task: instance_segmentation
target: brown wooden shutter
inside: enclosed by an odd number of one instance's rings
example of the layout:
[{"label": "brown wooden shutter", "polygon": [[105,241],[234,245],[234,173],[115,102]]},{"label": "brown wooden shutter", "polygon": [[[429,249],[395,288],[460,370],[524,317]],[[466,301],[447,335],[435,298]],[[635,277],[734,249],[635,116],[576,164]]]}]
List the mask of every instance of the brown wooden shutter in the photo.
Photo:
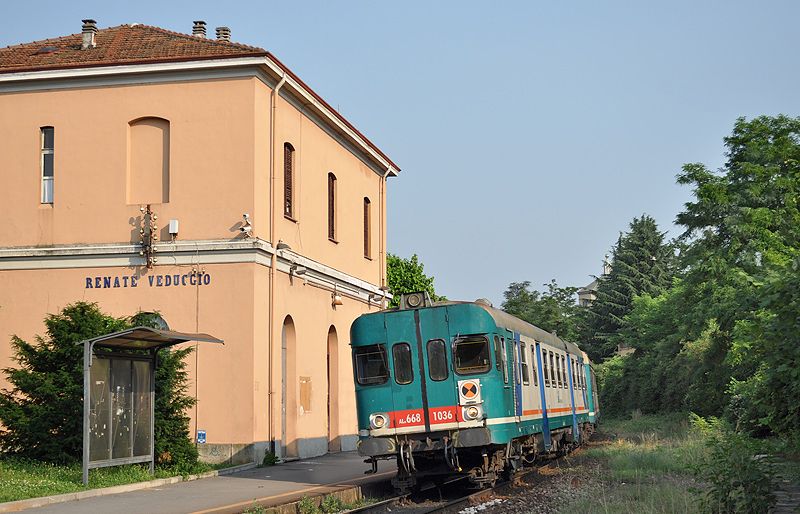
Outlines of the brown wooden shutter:
[{"label": "brown wooden shutter", "polygon": [[367,258],[371,258],[371,248],[370,241],[371,237],[370,214],[370,200],[365,197],[363,205],[364,229],[364,256]]},{"label": "brown wooden shutter", "polygon": [[328,238],[335,241],[335,196],[336,178],[331,172],[328,175]]},{"label": "brown wooden shutter", "polygon": [[284,148],[284,214],[289,217],[293,217],[293,157],[294,149],[289,143],[285,143]]}]

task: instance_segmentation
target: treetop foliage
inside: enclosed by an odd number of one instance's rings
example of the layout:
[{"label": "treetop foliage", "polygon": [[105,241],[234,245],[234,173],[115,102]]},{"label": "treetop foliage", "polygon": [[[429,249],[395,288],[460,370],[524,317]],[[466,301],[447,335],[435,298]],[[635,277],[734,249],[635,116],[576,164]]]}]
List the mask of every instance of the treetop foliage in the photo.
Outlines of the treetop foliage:
[{"label": "treetop foliage", "polygon": [[572,342],[577,341],[579,320],[577,314],[580,308],[575,301],[576,287],[559,287],[554,279],[544,285],[547,289],[542,292],[531,289],[529,281],[511,283],[504,294],[503,310],[543,329],[550,332],[555,332],[559,337]]},{"label": "treetop foliage", "polygon": [[433,301],[447,300],[444,296],[440,296],[435,293],[433,276],[427,276],[424,272],[424,266],[416,254],[407,259],[389,253],[387,256],[387,284],[393,294],[393,297],[389,304],[390,307],[398,307],[401,295],[407,293],[427,291]]}]

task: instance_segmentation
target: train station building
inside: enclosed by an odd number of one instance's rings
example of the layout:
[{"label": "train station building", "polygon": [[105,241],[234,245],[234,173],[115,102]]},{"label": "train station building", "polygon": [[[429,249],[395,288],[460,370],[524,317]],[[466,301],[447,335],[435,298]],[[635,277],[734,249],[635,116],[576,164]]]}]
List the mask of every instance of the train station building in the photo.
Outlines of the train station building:
[{"label": "train station building", "polygon": [[[117,316],[157,311],[172,330],[211,333],[226,344],[197,347],[189,361],[190,391],[199,401],[191,411],[191,431],[206,438],[199,448],[205,460],[243,463],[261,459],[267,449],[283,457],[305,457],[354,448],[357,435],[349,338],[350,325],[358,315],[379,309],[386,298],[386,183],[400,171],[389,158],[267,50],[231,42],[231,31],[223,26],[207,36],[205,22],[195,22],[190,35],[138,24],[102,28],[85,19],[78,34],[0,48],[0,200],[0,367],[13,366],[10,341],[13,334],[30,341],[44,332],[43,317],[77,301],[96,302],[104,312]],[[9,386],[0,376],[0,389]]]}]

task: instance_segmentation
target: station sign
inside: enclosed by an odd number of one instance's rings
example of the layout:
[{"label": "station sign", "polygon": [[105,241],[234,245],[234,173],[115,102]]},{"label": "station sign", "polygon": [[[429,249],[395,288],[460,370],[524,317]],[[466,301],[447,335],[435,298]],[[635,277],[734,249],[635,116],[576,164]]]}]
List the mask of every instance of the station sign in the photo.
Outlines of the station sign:
[{"label": "station sign", "polygon": [[202,272],[195,273],[173,274],[153,274],[145,276],[125,275],[86,276],[84,280],[84,289],[105,289],[151,287],[186,287],[207,286],[211,284],[212,280],[211,274]]}]

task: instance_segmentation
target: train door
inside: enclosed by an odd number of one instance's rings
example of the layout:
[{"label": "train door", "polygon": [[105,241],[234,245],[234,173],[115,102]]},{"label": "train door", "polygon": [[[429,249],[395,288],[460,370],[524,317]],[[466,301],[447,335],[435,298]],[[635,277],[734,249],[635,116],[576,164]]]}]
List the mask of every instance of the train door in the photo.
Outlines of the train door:
[{"label": "train door", "polygon": [[387,346],[386,351],[388,355],[393,403],[393,411],[389,413],[390,417],[390,427],[396,429],[400,432],[414,432],[421,431],[425,424],[423,395],[424,385],[419,376],[419,354],[417,342],[417,335],[415,310],[392,312],[391,320],[387,319],[386,328]]},{"label": "train door", "polygon": [[458,427],[458,393],[456,381],[452,371],[451,336],[449,332],[447,313],[446,308],[421,309],[415,314],[417,325],[417,352],[420,356],[419,364],[420,382],[422,386],[422,399],[425,411],[425,421],[428,431],[451,429]]}]

